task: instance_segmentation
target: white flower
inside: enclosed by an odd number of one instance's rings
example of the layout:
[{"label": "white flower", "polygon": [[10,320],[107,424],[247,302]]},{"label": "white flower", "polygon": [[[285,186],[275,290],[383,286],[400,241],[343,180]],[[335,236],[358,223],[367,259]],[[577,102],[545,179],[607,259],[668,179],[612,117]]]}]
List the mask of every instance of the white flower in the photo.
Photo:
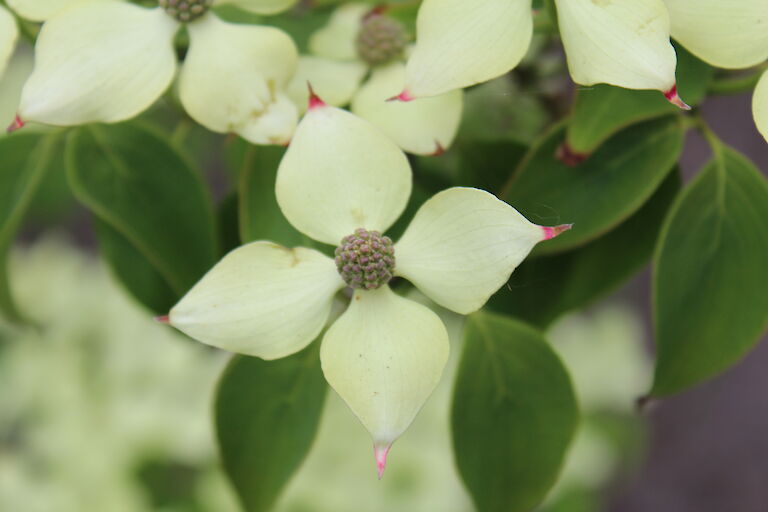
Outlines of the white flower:
[{"label": "white flower", "polygon": [[[400,98],[405,101],[438,94],[489,80],[507,72],[516,66],[527,52],[533,32],[532,0],[484,0],[480,2],[469,2],[465,0],[425,0],[420,7],[417,23],[417,41],[415,49],[408,62],[406,83]],[[587,85],[605,83],[632,89],[659,89],[672,102],[683,108],[689,108],[678,98],[675,82],[676,54],[669,40],[670,28],[669,16],[662,0],[555,0],[558,22],[571,76],[576,83]]]},{"label": "white flower", "polygon": [[[37,41],[35,69],[24,88],[19,109],[20,120],[66,126],[94,122],[117,122],[136,116],[155,102],[171,83],[176,73],[177,61],[173,40],[182,22],[187,22],[190,44],[179,78],[179,98],[190,116],[205,127],[217,132],[234,132],[255,143],[283,143],[288,141],[296,124],[297,111],[282,90],[296,69],[297,51],[291,38],[280,30],[270,27],[226,23],[209,12],[210,0],[162,0],[160,7],[150,9],[119,0],[46,1],[38,5],[39,0],[16,0],[12,3],[19,12],[45,19]],[[255,12],[270,13],[289,7],[296,0],[218,0],[217,4],[230,3]],[[40,12],[40,6],[67,3],[63,8]]]},{"label": "white flower", "polygon": [[[672,36],[695,55],[713,66],[729,69],[739,69],[748,68],[764,62],[768,59],[768,2],[764,0],[664,0],[670,12]],[[763,136],[768,140],[768,72],[765,72],[757,86],[753,99],[753,111],[756,124]]]},{"label": "white flower", "polygon": [[[377,126],[404,150],[414,154],[429,155],[439,154],[450,147],[457,133],[463,108],[463,92],[456,90],[419,102],[406,104],[386,101],[399,93],[405,78],[405,66],[403,60],[406,40],[404,31],[397,22],[369,4],[349,3],[337,8],[326,25],[312,35],[309,41],[310,55],[300,56],[298,70],[288,87],[288,94],[303,111],[308,101],[307,82],[311,83],[314,90],[331,106],[344,106],[351,102],[351,111]],[[368,72],[370,77],[361,84]],[[358,44],[362,38],[367,44]]]},{"label": "white flower", "polygon": [[323,336],[320,358],[326,379],[372,434],[380,474],[391,443],[405,431],[440,379],[449,351],[447,331],[438,316],[426,307],[395,294],[387,284],[392,275],[407,279],[439,305],[464,315],[480,309],[536,244],[569,227],[545,228],[530,223],[512,207],[487,192],[470,188],[452,188],[435,195],[420,208],[402,238],[394,245],[383,234],[403,212],[411,192],[411,172],[405,154],[375,127],[350,113],[327,105],[316,98],[299,126],[277,173],[276,194],[281,210],[294,227],[319,242],[338,246],[335,260],[307,247],[290,249],[265,241],[252,242],[231,252],[197,283],[170,312],[168,322],[197,340],[219,348],[272,360],[300,351],[321,333],[327,322],[335,293],[349,285],[355,290],[349,307]]},{"label": "white flower", "polygon": [[0,78],[1,78],[13,53],[18,37],[18,28],[12,14],[0,4]]}]

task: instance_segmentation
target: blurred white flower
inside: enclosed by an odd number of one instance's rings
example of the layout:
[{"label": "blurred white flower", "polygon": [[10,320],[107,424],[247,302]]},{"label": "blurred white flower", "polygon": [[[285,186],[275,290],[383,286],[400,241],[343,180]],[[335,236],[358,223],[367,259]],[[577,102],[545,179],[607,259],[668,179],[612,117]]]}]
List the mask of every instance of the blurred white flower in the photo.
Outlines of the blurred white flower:
[{"label": "blurred white flower", "polygon": [[348,3],[337,8],[326,25],[312,35],[309,42],[310,55],[300,57],[297,72],[288,87],[288,93],[296,105],[303,111],[308,103],[308,81],[319,96],[332,106],[344,106],[351,102],[351,111],[374,124],[406,151],[422,155],[439,154],[450,147],[457,133],[463,109],[463,91],[456,90],[414,103],[390,102],[386,101],[399,93],[405,76],[406,33],[400,23],[384,14],[380,8],[373,8],[370,4]]},{"label": "blurred white flower", "polygon": [[[177,63],[174,38],[181,25],[186,24],[190,39],[189,48],[179,74],[179,99],[191,117],[210,130],[223,133],[235,132],[256,144],[282,144],[289,140],[297,120],[297,110],[282,91],[296,69],[297,51],[291,38],[281,30],[272,27],[234,24],[223,21],[210,12],[211,0],[162,0],[158,8],[145,8],[120,0],[83,0],[63,1],[16,0],[12,3],[17,11],[45,20],[35,45],[36,59],[34,71],[24,87],[18,111],[17,128],[30,121],[66,126],[95,122],[117,122],[134,117],[152,105],[170,85],[176,73]],[[254,12],[273,13],[288,7],[296,0],[219,0]]]}]

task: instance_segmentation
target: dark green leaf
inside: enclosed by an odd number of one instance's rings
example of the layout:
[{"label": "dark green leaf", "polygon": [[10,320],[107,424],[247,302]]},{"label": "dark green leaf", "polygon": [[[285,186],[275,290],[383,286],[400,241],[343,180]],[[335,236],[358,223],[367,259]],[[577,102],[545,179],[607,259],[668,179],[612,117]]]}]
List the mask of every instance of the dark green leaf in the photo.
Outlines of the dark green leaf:
[{"label": "dark green leaf", "polygon": [[547,135],[530,152],[507,187],[508,192],[502,197],[534,223],[545,225],[574,223],[574,228],[552,240],[539,244],[536,254],[548,254],[579,246],[609,231],[638,210],[658,187],[673,167],[682,149],[684,131],[679,118],[671,116],[632,126],[611,138],[588,160],[575,167],[569,167],[555,158],[555,152],[565,136],[562,124]]},{"label": "dark green leaf", "polygon": [[0,139],[0,312],[10,320],[16,322],[26,321],[12,299],[7,270],[7,256],[15,235],[32,200],[47,172],[56,165],[55,153],[58,148],[59,136],[55,134],[45,135],[26,133]]},{"label": "dark green leaf", "polygon": [[452,410],[453,442],[458,469],[480,512],[522,512],[531,510],[540,503],[556,480],[578,421],[578,411],[569,376],[558,358],[539,332],[515,320],[487,313],[480,312],[469,317],[466,326],[463,354],[458,373]]},{"label": "dark green leaf", "polygon": [[274,361],[268,361],[246,356],[235,356],[222,376],[215,400],[215,421],[220,452],[226,472],[246,512],[260,512],[269,510],[308,452],[316,435],[326,392],[326,385],[320,366],[317,340],[305,350],[292,356]]},{"label": "dark green leaf", "polygon": [[[612,135],[631,124],[668,114],[676,113],[679,109],[669,103],[659,91],[637,91],[603,84],[589,87],[582,86],[578,88],[567,133],[567,144],[572,152],[583,155],[589,155],[601,144]],[[707,86],[712,77],[713,69],[681,47],[677,46],[678,60],[677,74],[679,95],[690,105],[695,105],[704,99]]]},{"label": "dark green leaf", "polygon": [[222,201],[218,208],[217,214],[218,230],[220,238],[219,244],[223,253],[227,253],[240,245],[239,226],[239,198],[237,192],[232,192]]},{"label": "dark green leaf", "polygon": [[656,336],[658,352],[652,395],[666,395],[685,389],[730,367],[751,349],[765,331],[768,320],[768,184],[752,163],[733,150],[718,147],[715,152],[718,158],[711,162],[687,188],[673,207],[664,226],[655,257],[654,289]]},{"label": "dark green leaf", "polygon": [[275,184],[278,167],[286,148],[276,147],[262,147],[250,146],[244,153],[241,164],[239,190],[239,202],[240,238],[243,243],[259,240],[268,240],[290,247],[309,244],[310,240],[294,228],[285,218],[280,209],[275,196]]},{"label": "dark green leaf", "polygon": [[[167,283],[177,296],[183,294],[214,264],[218,253],[213,211],[209,197],[200,177],[167,141],[148,130],[129,123],[104,126],[86,126],[73,133],[68,145],[66,161],[70,185],[76,197],[134,248]],[[147,276],[146,268],[137,271]],[[124,268],[122,264],[112,268]]]},{"label": "dark green leaf", "polygon": [[458,148],[459,156],[459,179],[457,185],[474,187],[493,192],[499,192],[513,171],[518,165],[528,151],[528,147],[521,143],[510,140],[497,140],[493,141],[479,141],[463,144]]},{"label": "dark green leaf", "polygon": [[180,297],[170,286],[147,259],[124,237],[104,221],[96,219],[95,223],[101,254],[108,264],[116,278],[140,303],[146,306],[149,310],[158,315],[167,313]]},{"label": "dark green leaf", "polygon": [[498,291],[489,301],[488,306],[495,311],[516,316],[539,327],[546,327],[563,313],[582,307],[615,288],[642,268],[652,255],[663,220],[680,188],[679,172],[672,172],[650,199],[640,210],[609,233],[582,247],[559,254],[529,259],[519,266],[512,275],[509,284]]}]

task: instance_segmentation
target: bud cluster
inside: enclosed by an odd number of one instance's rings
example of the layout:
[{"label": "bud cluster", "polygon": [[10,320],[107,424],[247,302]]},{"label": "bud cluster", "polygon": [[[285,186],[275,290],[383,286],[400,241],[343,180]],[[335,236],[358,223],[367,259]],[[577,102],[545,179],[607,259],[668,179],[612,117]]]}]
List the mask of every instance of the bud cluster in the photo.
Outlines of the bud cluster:
[{"label": "bud cluster", "polygon": [[389,282],[392,278],[395,267],[394,248],[392,240],[376,231],[369,231],[361,228],[356,230],[354,234],[344,237],[335,251],[335,260],[338,271],[342,278],[351,288],[371,290],[379,288]]},{"label": "bud cluster", "polygon": [[379,14],[372,14],[364,19],[356,40],[357,50],[360,58],[372,66],[384,64],[402,55],[407,43],[406,33],[402,24],[395,19]]},{"label": "bud cluster", "polygon": [[207,12],[210,7],[211,0],[159,0],[159,5],[172,17],[181,22],[189,22],[198,18]]}]

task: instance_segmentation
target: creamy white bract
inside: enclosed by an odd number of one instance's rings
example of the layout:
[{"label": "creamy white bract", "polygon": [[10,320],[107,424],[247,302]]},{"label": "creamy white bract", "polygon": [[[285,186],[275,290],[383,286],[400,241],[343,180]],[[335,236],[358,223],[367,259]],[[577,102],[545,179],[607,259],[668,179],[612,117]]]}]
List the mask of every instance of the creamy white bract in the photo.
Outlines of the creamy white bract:
[{"label": "creamy white bract", "polygon": [[[168,322],[197,340],[219,348],[268,359],[284,357],[304,348],[325,329],[335,294],[345,286],[334,260],[315,250],[303,248],[289,249],[267,241],[256,241],[234,250],[205,275],[171,311]],[[347,403],[372,435],[381,472],[391,443],[405,431],[438,382],[448,356],[448,338],[442,322],[429,308],[399,296],[385,284],[373,290],[355,289],[349,307],[324,333],[320,358],[327,381]],[[277,173],[276,192],[281,211],[295,228],[319,242],[336,245],[359,228],[384,233],[404,211],[411,191],[411,170],[404,154],[392,141],[367,121],[315,99],[299,126]],[[395,245],[394,275],[406,278],[439,305],[464,315],[477,310],[507,281],[511,273],[537,243],[551,237],[559,230],[533,225],[508,204],[479,189],[455,187],[436,194],[420,208],[402,238]]]},{"label": "creamy white bract", "polygon": [[[421,5],[418,17],[416,46],[408,62],[404,89],[401,95],[403,100],[432,96],[492,79],[509,71],[519,63],[527,51],[532,37],[533,23],[531,0],[484,0],[480,3],[461,0],[425,0]],[[669,16],[662,0],[555,0],[560,31],[572,78],[579,84],[588,85],[606,83],[632,89],[657,89],[665,93],[672,102],[684,106],[676,95],[675,80],[676,54],[669,40],[670,30]]]},{"label": "creamy white bract", "polygon": [[[463,91],[456,90],[414,103],[405,103],[385,101],[399,94],[405,77],[405,66],[402,58],[372,68],[359,57],[355,42],[362,25],[363,18],[371,13],[372,4],[350,3],[336,9],[327,24],[311,36],[309,46],[311,55],[300,56],[297,73],[288,86],[288,95],[303,112],[308,102],[308,81],[314,89],[329,105],[340,106],[351,104],[352,112],[374,124],[383,131],[405,151],[422,155],[438,154],[450,147],[457,133],[463,109]],[[370,77],[362,83],[368,72]]]},{"label": "creamy white bract", "polygon": [[[45,21],[35,46],[36,58],[35,69],[24,87],[18,113],[20,120],[65,126],[94,122],[117,122],[134,117],[149,107],[166,91],[176,75],[177,61],[173,40],[181,24],[161,7],[145,8],[121,0],[12,0],[11,5],[22,15]],[[297,110],[282,91],[295,71],[298,55],[292,39],[281,30],[271,27],[227,23],[209,11],[187,24],[191,44],[179,74],[179,93],[182,104],[193,119],[212,131],[237,133],[256,144],[281,144],[289,140],[298,118]],[[218,3],[230,3],[251,11],[270,14],[291,6],[296,0],[219,0]]]}]

